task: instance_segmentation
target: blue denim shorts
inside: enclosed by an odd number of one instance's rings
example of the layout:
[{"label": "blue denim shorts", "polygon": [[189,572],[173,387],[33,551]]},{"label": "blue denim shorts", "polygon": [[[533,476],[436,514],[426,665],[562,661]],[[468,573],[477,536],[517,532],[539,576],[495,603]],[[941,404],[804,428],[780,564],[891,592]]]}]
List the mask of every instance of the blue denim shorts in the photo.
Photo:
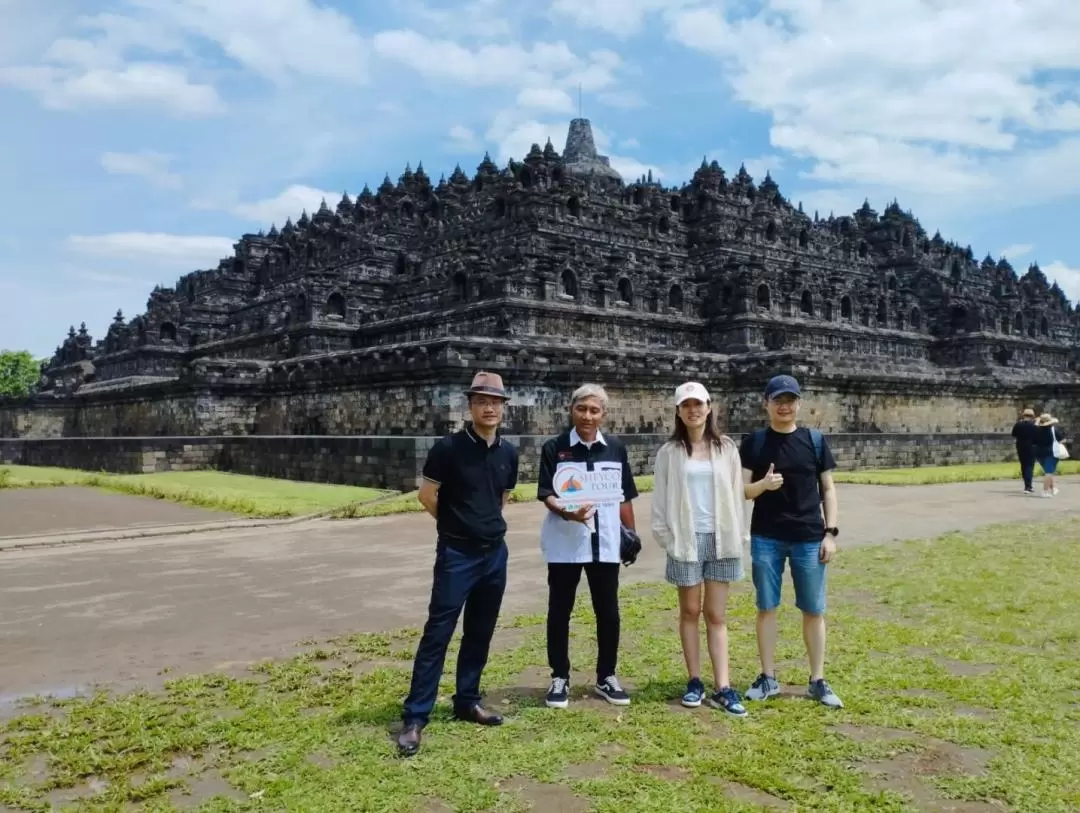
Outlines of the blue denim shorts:
[{"label": "blue denim shorts", "polygon": [[1058,463],[1058,459],[1052,454],[1040,459],[1039,463],[1045,475],[1055,475]]},{"label": "blue denim shorts", "polygon": [[780,605],[782,581],[786,561],[790,560],[796,607],[805,613],[816,615],[824,614],[826,607],[826,577],[827,565],[820,562],[819,557],[821,540],[791,543],[755,535],[751,539],[752,580],[755,587],[757,609],[764,611],[773,610]]}]

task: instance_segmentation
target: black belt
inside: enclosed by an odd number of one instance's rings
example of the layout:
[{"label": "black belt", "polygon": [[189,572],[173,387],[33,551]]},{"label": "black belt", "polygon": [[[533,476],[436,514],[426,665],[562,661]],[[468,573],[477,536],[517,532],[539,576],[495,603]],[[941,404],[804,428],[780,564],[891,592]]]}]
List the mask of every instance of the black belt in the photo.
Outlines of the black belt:
[{"label": "black belt", "polygon": [[464,553],[469,553],[484,554],[492,552],[500,547],[505,543],[505,539],[501,538],[495,541],[489,541],[466,538],[461,538],[446,536],[444,535],[439,537],[438,543]]}]

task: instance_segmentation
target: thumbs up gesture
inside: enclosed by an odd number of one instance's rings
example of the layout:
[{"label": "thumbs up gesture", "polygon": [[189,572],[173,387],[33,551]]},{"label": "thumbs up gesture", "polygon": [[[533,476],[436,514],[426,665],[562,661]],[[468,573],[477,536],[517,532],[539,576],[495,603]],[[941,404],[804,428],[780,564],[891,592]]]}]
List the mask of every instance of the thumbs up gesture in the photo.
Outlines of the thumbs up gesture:
[{"label": "thumbs up gesture", "polygon": [[769,465],[769,468],[762,479],[765,490],[774,491],[780,488],[783,484],[783,475],[775,471],[775,463]]}]

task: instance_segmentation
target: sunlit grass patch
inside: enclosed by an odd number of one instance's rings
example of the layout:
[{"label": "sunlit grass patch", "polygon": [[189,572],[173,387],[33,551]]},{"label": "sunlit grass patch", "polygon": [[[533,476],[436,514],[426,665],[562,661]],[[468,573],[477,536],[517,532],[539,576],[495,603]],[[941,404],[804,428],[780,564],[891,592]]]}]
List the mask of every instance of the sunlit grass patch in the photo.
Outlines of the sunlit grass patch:
[{"label": "sunlit grass patch", "polygon": [[[391,737],[407,687],[418,631],[402,630],[312,644],[292,660],[263,663],[246,679],[210,674],[176,680],[162,692],[68,700],[10,721],[0,738],[0,805],[38,811],[65,792],[78,810],[163,809],[205,803],[204,810],[407,811],[419,810],[514,811],[536,809],[635,811],[757,810],[767,803],[791,810],[910,810],[952,799],[969,801],[969,810],[1068,811],[1080,806],[1080,632],[1076,620],[1080,583],[1073,574],[1080,522],[990,528],[926,541],[842,551],[831,576],[828,676],[847,706],[838,713],[803,699],[807,675],[797,614],[786,583],[778,662],[784,697],[751,706],[748,719],[731,720],[710,709],[685,710],[677,702],[685,683],[677,633],[675,592],[663,583],[624,589],[620,673],[635,695],[630,708],[612,708],[587,693],[596,653],[585,586],[574,618],[572,704],[562,712],[543,707],[547,673],[542,615],[504,620],[485,679],[488,703],[508,716],[503,728],[485,729],[449,721],[456,641],[447,662],[441,701],[417,758],[397,759]],[[730,616],[732,677],[743,691],[755,675],[754,611],[748,583],[734,589]]]},{"label": "sunlit grass patch", "polygon": [[0,469],[0,487],[9,488],[45,487],[62,485],[91,487],[139,496],[146,496],[178,503],[253,517],[280,518],[306,515],[329,511],[348,505],[358,505],[390,495],[388,491],[362,487],[287,480],[208,470],[127,475],[47,467],[7,466]]}]

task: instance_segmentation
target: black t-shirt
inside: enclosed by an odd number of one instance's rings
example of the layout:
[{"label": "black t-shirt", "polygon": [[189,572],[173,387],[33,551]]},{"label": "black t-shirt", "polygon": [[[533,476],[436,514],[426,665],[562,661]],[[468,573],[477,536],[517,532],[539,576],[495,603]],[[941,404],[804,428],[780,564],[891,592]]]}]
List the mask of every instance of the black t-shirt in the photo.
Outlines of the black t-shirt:
[{"label": "black t-shirt", "polygon": [[799,426],[793,433],[779,433],[768,427],[758,455],[754,455],[755,440],[753,432],[743,439],[740,449],[742,467],[753,471],[753,481],[761,480],[772,463],[784,479],[782,487],[775,491],[765,491],[755,501],[751,523],[751,534],[789,542],[820,542],[825,535],[819,479],[820,472],[834,469],[836,464],[826,439],[822,436],[820,462],[817,456],[809,429]]},{"label": "black t-shirt", "polygon": [[468,427],[436,442],[429,453],[422,472],[425,478],[439,484],[437,526],[439,537],[449,545],[459,548],[479,547],[500,543],[504,538],[507,526],[502,513],[503,494],[516,487],[518,472],[518,449],[500,436],[491,446]]},{"label": "black t-shirt", "polygon": [[1035,445],[1039,430],[1034,421],[1022,420],[1015,423],[1011,433],[1015,440],[1016,448],[1020,456],[1025,456],[1030,457],[1035,455]]}]

